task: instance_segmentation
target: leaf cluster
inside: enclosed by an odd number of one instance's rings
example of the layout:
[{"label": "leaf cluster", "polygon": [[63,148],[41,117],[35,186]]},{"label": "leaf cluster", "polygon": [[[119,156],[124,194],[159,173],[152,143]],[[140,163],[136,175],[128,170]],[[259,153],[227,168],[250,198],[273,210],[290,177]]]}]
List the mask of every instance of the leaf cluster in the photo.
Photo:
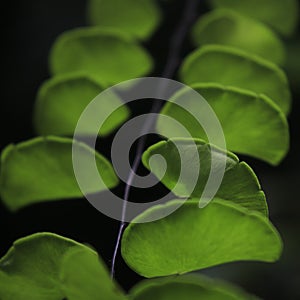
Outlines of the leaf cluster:
[{"label": "leaf cluster", "polygon": [[[162,109],[161,113],[179,121],[193,136],[188,140],[182,131],[164,118],[158,118],[156,127],[163,140],[147,149],[143,155],[143,163],[166,187],[174,192],[176,199],[145,211],[129,224],[123,235],[121,249],[124,260],[137,273],[149,279],[137,285],[126,295],[110,278],[104,263],[95,251],[85,245],[52,233],[39,233],[17,240],[0,262],[0,298],[4,300],[37,299],[41,300],[122,299],[142,300],[153,299],[255,299],[255,297],[227,283],[197,275],[182,275],[189,272],[225,263],[243,260],[273,262],[280,258],[283,241],[269,220],[266,197],[254,172],[246,162],[240,161],[234,153],[245,154],[274,165],[280,164],[289,149],[289,135],[287,117],[291,108],[291,98],[288,80],[281,68],[285,60],[285,47],[279,35],[288,36],[292,34],[297,23],[298,13],[297,0],[279,1],[265,0],[256,1],[210,0],[211,11],[198,19],[191,31],[191,40],[196,49],[184,59],[177,77],[200,93],[214,110],[224,130],[228,150],[209,144],[203,129],[178,104],[184,100],[195,113],[201,112],[201,104],[188,97],[184,90],[177,92]],[[85,173],[85,160],[94,155],[103,182],[87,177],[89,191],[93,193],[117,186],[119,181],[110,162],[103,156],[85,144],[71,139],[80,115],[93,98],[106,88],[121,81],[149,74],[153,67],[153,59],[142,45],[157,29],[162,18],[158,3],[154,0],[89,0],[87,16],[91,26],[65,32],[57,38],[50,52],[49,67],[53,76],[42,85],[37,95],[34,113],[34,124],[39,137],[16,145],[9,145],[1,154],[0,185],[1,199],[10,210],[15,211],[33,203],[83,197],[75,178],[72,163],[72,145],[82,152],[82,169]],[[211,156],[226,160],[225,174],[216,196],[205,208],[199,209],[199,201],[210,172],[218,172],[218,163],[212,171]],[[124,105],[110,116],[99,131],[100,137],[110,134],[130,117],[129,108]],[[120,106],[121,98],[117,95],[102,104],[102,112],[93,118],[103,118],[112,108]],[[142,223],[152,214],[161,213],[174,206],[182,206],[171,215],[153,222]],[[194,190],[190,194],[190,176],[197,170],[193,162],[195,155],[200,158],[201,170]],[[167,171],[162,169],[159,156],[167,161]],[[88,136],[91,131],[88,124],[82,134]],[[179,157],[178,146],[182,149],[183,157]]]}]

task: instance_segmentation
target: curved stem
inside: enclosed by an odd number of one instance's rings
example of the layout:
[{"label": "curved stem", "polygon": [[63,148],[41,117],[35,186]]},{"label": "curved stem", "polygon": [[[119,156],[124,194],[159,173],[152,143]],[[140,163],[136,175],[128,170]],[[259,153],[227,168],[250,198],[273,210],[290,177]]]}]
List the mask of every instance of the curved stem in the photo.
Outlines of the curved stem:
[{"label": "curved stem", "polygon": [[[199,0],[188,0],[186,5],[182,19],[175,31],[174,35],[172,37],[170,42],[168,59],[165,67],[162,73],[162,77],[167,78],[172,78],[176,71],[180,62],[180,58],[181,48],[190,27],[194,20],[196,16],[197,7],[199,3]],[[146,134],[151,127],[155,120],[153,116],[148,118],[140,132],[144,134],[140,139],[138,143],[137,148],[136,155],[131,169],[128,176],[125,189],[124,196],[121,221],[114,251],[112,260],[111,273],[111,278],[114,278],[115,272],[115,267],[116,259],[120,244],[123,231],[126,225],[125,219],[127,207],[131,186],[136,172],[139,166],[146,141]],[[155,101],[151,109],[151,113],[156,113],[160,110],[161,106],[160,101]]]}]

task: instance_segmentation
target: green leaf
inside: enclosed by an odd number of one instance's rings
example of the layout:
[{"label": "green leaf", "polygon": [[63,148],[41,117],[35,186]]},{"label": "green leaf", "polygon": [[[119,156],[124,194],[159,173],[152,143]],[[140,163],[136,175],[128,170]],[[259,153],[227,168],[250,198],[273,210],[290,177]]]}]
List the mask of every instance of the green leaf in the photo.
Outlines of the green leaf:
[{"label": "green leaf", "polygon": [[[79,188],[74,174],[72,162],[72,139],[67,138],[49,137],[37,138],[15,145],[8,146],[3,152],[1,158],[0,183],[0,191],[2,200],[9,209],[13,211],[17,210],[27,205],[40,202],[78,197],[82,197],[82,193]],[[81,154],[82,172],[89,173],[85,166],[87,161],[95,157],[99,171],[103,180],[86,176],[88,191],[92,193],[116,186],[118,184],[118,180],[110,163],[104,157],[97,153],[86,145],[82,143],[74,141],[74,146]]]},{"label": "green leaf", "polygon": [[63,299],[65,295],[61,288],[59,276],[63,255],[71,249],[76,248],[82,249],[86,252],[93,252],[90,248],[69,239],[50,233],[39,233],[17,240],[4,257],[0,261],[0,299],[5,300],[22,300],[26,299],[41,300],[52,300]]},{"label": "green leaf", "polygon": [[41,300],[54,300],[67,298],[69,300],[92,299],[99,299],[121,300],[126,298],[124,297],[110,278],[105,266],[94,251],[84,245],[63,237],[50,233],[39,233],[17,240],[14,244],[0,261],[0,296],[1,300],[22,300],[26,299]]},{"label": "green leaf", "polygon": [[[159,178],[164,174],[161,182],[174,193],[177,197],[191,197],[200,199],[207,181],[210,172],[216,173],[220,172],[220,164],[218,161],[212,171],[212,166],[211,162],[212,152],[217,157],[219,161],[226,159],[226,167],[224,176],[221,185],[216,194],[216,197],[226,200],[232,201],[249,209],[259,211],[266,215],[268,214],[267,206],[264,195],[257,178],[252,169],[244,162],[239,162],[239,159],[232,153],[221,150],[201,140],[194,140],[185,139],[181,140],[173,140],[163,141],[156,144],[147,149],[143,155],[143,164]],[[190,178],[196,174],[198,179],[195,189],[190,184]],[[167,165],[167,169],[165,173],[158,155],[163,157],[166,161]],[[196,164],[193,158],[199,155],[199,165]],[[178,185],[174,188],[178,181],[180,173],[183,174]],[[193,190],[192,195],[188,192]],[[179,158],[182,153],[182,160]],[[192,146],[196,143],[196,148]],[[177,147],[181,147],[178,152]],[[151,159],[151,165],[148,164]]]},{"label": "green leaf", "polygon": [[60,276],[62,285],[65,295],[68,300],[84,300],[88,299],[95,300],[101,300],[105,299],[110,300],[125,300],[126,298],[121,292],[119,288],[111,279],[105,265],[100,260],[96,253],[78,248],[76,248],[67,252],[62,262],[61,272]]},{"label": "green leaf", "polygon": [[297,0],[286,0],[282,1],[266,0],[253,0],[249,1],[231,0],[211,0],[213,7],[218,8],[228,8],[245,15],[264,22],[272,27],[282,34],[288,36],[292,34],[295,30],[297,26],[299,13],[299,5]]},{"label": "green leaf", "polygon": [[[268,220],[259,213],[247,210],[239,205],[216,199],[204,208],[200,209],[197,201],[187,201],[173,213],[162,219],[149,223],[131,223],[125,230],[122,241],[122,255],[127,264],[140,275],[148,278],[176,274],[180,274],[234,261],[242,261],[249,260],[254,261],[275,262],[279,257],[282,250],[282,242],[276,230]],[[164,210],[179,206],[180,201],[175,200],[161,206],[153,207],[137,217],[136,221],[141,222],[153,214],[164,214]]]},{"label": "green leaf", "polygon": [[284,72],[274,64],[259,57],[237,49],[225,46],[215,45],[208,45],[200,48],[195,51],[186,58],[180,70],[180,78],[187,84],[191,84],[203,82],[214,82],[226,85],[233,86],[264,94],[276,103],[286,114],[290,111],[291,97],[287,78]]},{"label": "green leaf", "polygon": [[154,294],[156,299],[163,300],[183,300],[181,299],[196,300],[202,299],[209,300],[244,300],[257,299],[257,298],[248,294],[242,290],[228,283],[218,280],[213,280],[203,276],[197,275],[185,275],[173,277],[160,278],[149,280],[144,280],[130,291],[131,300],[153,300]]},{"label": "green leaf", "polygon": [[[231,151],[252,156],[275,165],[279,164],[286,154],[289,147],[289,134],[287,121],[283,113],[270,99],[263,95],[259,95],[248,91],[232,87],[226,87],[216,84],[201,84],[193,85],[192,88],[202,95],[214,111],[222,126],[226,140],[227,148]],[[197,120],[201,120],[206,117],[200,102],[196,99],[192,97],[184,89],[176,94],[163,108],[161,113],[173,118],[183,125],[191,133],[192,137],[207,140],[206,135],[196,119],[176,104],[184,103],[185,107],[189,106],[189,111],[193,111],[193,115],[197,116]],[[187,137],[185,132],[177,126],[163,118],[159,117],[157,124],[157,129],[159,133],[169,138],[176,137]]]},{"label": "green leaf", "polygon": [[229,10],[221,9],[217,9],[201,17],[194,26],[192,34],[193,41],[195,45],[216,44],[226,45],[238,48],[253,53],[280,65],[284,64],[285,60],[285,50],[282,42],[273,31],[262,23]]},{"label": "green leaf", "polygon": [[34,285],[30,279],[16,276],[11,277],[7,274],[1,271],[0,272],[0,300],[22,300],[26,299],[37,300],[50,300],[63,299],[61,298],[57,298],[57,294],[60,292],[52,292],[46,293],[44,288]]},{"label": "green leaf", "polygon": [[[86,107],[99,93],[103,91],[103,87],[91,78],[87,76],[78,75],[69,75],[51,79],[45,82],[40,88],[35,106],[35,127],[38,133],[42,135],[73,135],[80,116]],[[93,118],[96,120],[105,120],[115,108],[122,104],[121,100],[115,94],[115,97],[112,96],[101,104],[101,110],[97,110],[90,120],[81,134],[87,134],[95,132],[91,127],[91,124],[94,124]],[[129,115],[129,110],[124,104],[110,116],[100,129],[99,135],[105,136],[110,133],[127,119]]]},{"label": "green leaf", "polygon": [[161,18],[160,10],[155,0],[138,0],[140,1],[132,0],[90,0],[88,6],[88,18],[91,24],[101,27],[109,27],[117,29],[140,39],[145,39],[149,37],[157,27],[159,25]]},{"label": "green leaf", "polygon": [[85,73],[94,78],[101,84],[107,86],[127,80],[142,76],[150,72],[152,68],[152,60],[146,51],[129,37],[115,30],[110,29],[92,28],[80,28],[65,32],[57,39],[51,51],[50,58],[50,66],[52,73],[56,75],[61,74],[77,72]]}]

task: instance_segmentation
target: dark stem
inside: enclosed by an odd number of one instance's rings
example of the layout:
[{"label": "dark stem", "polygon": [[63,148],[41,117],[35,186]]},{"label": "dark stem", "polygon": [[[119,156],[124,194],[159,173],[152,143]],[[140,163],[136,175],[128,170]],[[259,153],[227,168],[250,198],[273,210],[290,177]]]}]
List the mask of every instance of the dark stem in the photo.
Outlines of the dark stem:
[{"label": "dark stem", "polygon": [[[169,52],[167,62],[165,67],[162,73],[162,78],[172,78],[176,71],[180,62],[181,47],[185,39],[189,29],[194,20],[196,16],[197,7],[200,1],[198,0],[188,0],[185,8],[183,16],[171,39],[169,48]],[[132,183],[137,170],[140,164],[141,159],[146,141],[146,134],[153,124],[155,120],[152,114],[147,120],[141,129],[141,133],[144,134],[140,139],[137,146],[136,155],[131,169],[128,176],[125,189],[121,220],[115,247],[112,260],[111,273],[111,277],[113,280],[115,273],[115,267],[116,259],[120,244],[123,231],[126,225],[125,219],[127,207],[131,186]],[[161,107],[160,101],[155,101],[151,109],[151,113],[158,113]]]}]

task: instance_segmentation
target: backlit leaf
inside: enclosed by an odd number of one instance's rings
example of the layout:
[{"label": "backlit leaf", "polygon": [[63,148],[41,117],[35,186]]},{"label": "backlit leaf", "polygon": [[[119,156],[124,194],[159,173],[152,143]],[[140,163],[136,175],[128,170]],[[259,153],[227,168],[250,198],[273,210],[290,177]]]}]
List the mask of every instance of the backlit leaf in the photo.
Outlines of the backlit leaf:
[{"label": "backlit leaf", "polygon": [[85,246],[74,241],[51,233],[38,233],[15,241],[13,245],[4,257],[0,261],[0,298],[3,300],[22,300],[26,299],[41,300],[52,300],[63,299],[65,295],[61,287],[61,283],[59,279],[60,270],[63,257],[70,249],[76,248],[83,249],[81,251],[94,252]]},{"label": "backlit leaf", "polygon": [[[38,133],[44,135],[73,135],[76,126],[80,116],[86,107],[99,93],[103,91],[103,87],[91,78],[81,75],[72,75],[49,79],[43,84],[39,91],[35,107],[35,126]],[[101,102],[101,109],[94,112],[82,133],[83,134],[93,133],[94,129],[90,128],[95,122],[92,120],[103,120],[110,115],[110,111],[114,110],[117,106],[121,104],[121,101],[116,94],[114,98],[110,92],[110,98]],[[129,110],[124,104],[110,116],[100,129],[100,135],[107,135],[126,120],[129,115]]]},{"label": "backlit leaf", "polygon": [[144,280],[130,291],[131,300],[152,300],[154,294],[156,299],[163,300],[181,300],[185,299],[192,300],[197,300],[201,299],[210,300],[242,300],[256,299],[256,297],[247,294],[242,290],[228,283],[218,280],[214,280],[198,275],[185,275],[173,277],[152,279],[153,280]]},{"label": "backlit leaf", "polygon": [[264,94],[272,100],[287,114],[290,109],[291,97],[288,82],[286,76],[282,70],[272,63],[259,57],[237,49],[225,46],[215,45],[208,45],[199,48],[186,58],[180,71],[182,80],[189,85],[202,82],[214,82],[229,86],[233,86]]},{"label": "backlit leaf", "polygon": [[247,16],[257,19],[266,23],[284,35],[289,35],[293,33],[296,28],[298,20],[299,10],[299,5],[297,0],[286,0],[282,1],[266,0],[253,0],[249,1],[231,0],[211,0],[212,5],[217,8],[226,8],[231,9]]},{"label": "backlit leaf", "polygon": [[145,75],[151,71],[152,67],[152,60],[146,51],[129,37],[121,32],[112,29],[90,28],[80,28],[65,32],[58,37],[52,49],[50,57],[50,67],[53,75],[77,72],[81,72],[94,78],[101,84],[106,86]]},{"label": "backlit leaf", "polygon": [[[249,260],[254,261],[275,262],[279,257],[282,250],[282,242],[276,230],[268,220],[259,213],[247,210],[239,205],[216,199],[204,208],[200,209],[197,201],[188,200],[172,214],[162,219],[148,223],[131,223],[125,230],[122,241],[122,255],[128,265],[139,274],[148,278],[153,277],[185,273],[228,262]],[[179,202],[175,200],[161,206],[153,207],[137,217],[139,222],[153,214],[168,209],[172,206],[177,207]]]},{"label": "backlit leaf", "polygon": [[125,300],[126,298],[121,292],[119,288],[111,279],[106,266],[99,259],[96,253],[79,248],[75,248],[67,252],[62,261],[61,272],[60,276],[63,290],[68,300],[84,300],[88,299],[95,300]]},{"label": "backlit leaf", "polygon": [[285,60],[285,52],[284,45],[274,32],[262,23],[229,10],[221,9],[217,9],[203,16],[201,16],[194,26],[192,36],[195,45],[216,44],[226,45],[238,48],[260,56],[273,62],[280,65],[284,64]]},{"label": "backlit leaf", "polygon": [[[8,208],[14,211],[30,204],[52,200],[56,200],[79,197],[82,197],[82,193],[79,188],[74,174],[72,162],[72,139],[67,138],[49,137],[37,138],[15,145],[11,145],[4,149],[1,158],[0,183],[0,192],[2,200]],[[81,168],[83,173],[88,173],[86,166],[86,161],[91,159],[91,157],[95,157],[99,171],[103,181],[98,178],[90,178],[86,175],[86,184],[88,192],[92,193],[116,186],[118,184],[118,180],[110,163],[102,156],[84,144],[79,142],[74,142],[74,146],[81,153]]]},{"label": "backlit leaf", "polygon": [[[248,91],[232,87],[226,87],[216,84],[202,84],[192,85],[192,88],[202,95],[214,111],[220,122],[225,136],[228,150],[235,152],[252,156],[261,159],[274,165],[279,164],[286,154],[289,147],[289,138],[288,125],[285,117],[283,113],[270,99],[263,95],[259,95]],[[206,118],[205,113],[202,108],[202,104],[183,90],[174,96],[163,108],[161,113],[175,119],[186,127],[194,138],[207,139],[206,135],[196,119],[176,104],[184,103],[198,120]],[[177,126],[164,118],[158,117],[157,128],[159,133],[169,138],[176,137],[187,137],[184,132]]]},{"label": "backlit leaf", "polygon": [[[264,194],[260,187],[258,180],[251,168],[244,162],[239,162],[238,158],[232,153],[223,151],[200,140],[175,140],[176,144],[171,140],[160,142],[150,147],[143,155],[143,162],[146,167],[159,177],[163,171],[160,159],[157,159],[157,154],[165,158],[167,165],[167,169],[165,174],[161,180],[164,185],[171,190],[176,196],[200,198],[202,194],[210,172],[216,173],[221,172],[219,162],[217,162],[213,170],[211,170],[211,156],[212,152],[218,155],[218,160],[222,160],[226,159],[226,167],[224,176],[222,180],[222,184],[216,192],[216,197],[226,200],[232,201],[249,209],[260,211],[267,216],[267,206]],[[198,179],[194,190],[191,195],[188,192],[193,189],[190,178],[196,175]],[[174,189],[178,181],[180,173],[183,173],[179,185]],[[199,164],[197,166],[194,157],[199,154]],[[195,142],[197,146],[196,149],[192,146]],[[151,168],[148,164],[151,158]],[[180,160],[180,153],[184,156]],[[180,146],[180,152],[176,148]]]},{"label": "backlit leaf", "polygon": [[61,299],[76,300],[87,299],[100,300],[104,299],[119,300],[125,299],[117,287],[110,278],[105,265],[101,261],[95,252],[84,245],[58,235],[50,233],[39,233],[17,240],[7,253],[0,261],[0,296],[1,300],[22,300],[26,299],[43,300],[56,300]]},{"label": "backlit leaf", "polygon": [[109,27],[117,29],[136,37],[142,39],[148,38],[157,27],[161,18],[161,13],[155,0],[90,0],[88,7],[88,18],[91,24],[101,27]]}]

